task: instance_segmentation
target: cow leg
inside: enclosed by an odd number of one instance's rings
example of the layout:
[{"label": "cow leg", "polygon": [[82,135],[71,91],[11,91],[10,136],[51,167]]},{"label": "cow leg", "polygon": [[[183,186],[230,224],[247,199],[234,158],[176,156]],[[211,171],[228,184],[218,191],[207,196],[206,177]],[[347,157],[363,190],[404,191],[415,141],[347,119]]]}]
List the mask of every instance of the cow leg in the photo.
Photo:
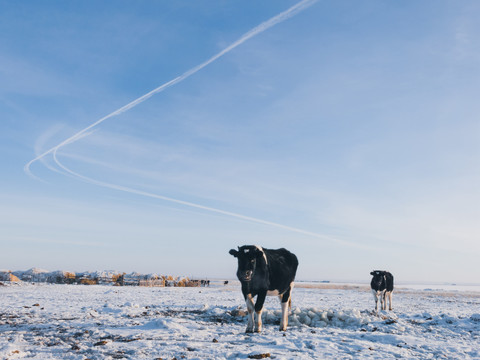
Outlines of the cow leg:
[{"label": "cow leg", "polygon": [[375,310],[378,314],[378,302],[379,298],[378,293],[377,291],[372,289],[372,293],[375,301]]},{"label": "cow leg", "polygon": [[291,305],[291,291],[293,287],[293,283],[292,283],[289,288],[284,294],[280,296],[282,314],[280,324],[280,331],[286,331],[288,323],[289,306]]},{"label": "cow leg", "polygon": [[372,291],[375,301],[375,310],[378,314],[379,309],[381,310],[385,310],[386,303],[385,302],[385,290],[381,291],[376,291],[372,289]]},{"label": "cow leg", "polygon": [[385,289],[381,294],[381,306],[382,310],[386,310],[386,294]]},{"label": "cow leg", "polygon": [[393,296],[392,292],[386,292],[386,301],[388,298],[389,306],[389,310],[391,311],[393,309],[392,304],[392,296]]},{"label": "cow leg", "polygon": [[248,314],[248,321],[247,326],[246,333],[252,333],[254,328],[254,316],[255,306],[253,300],[253,298],[251,294],[247,294],[245,298]]},{"label": "cow leg", "polygon": [[264,292],[260,292],[257,297],[257,300],[255,306],[256,319],[255,328],[255,332],[261,332],[262,328],[262,315],[263,307],[266,295],[266,291]]}]

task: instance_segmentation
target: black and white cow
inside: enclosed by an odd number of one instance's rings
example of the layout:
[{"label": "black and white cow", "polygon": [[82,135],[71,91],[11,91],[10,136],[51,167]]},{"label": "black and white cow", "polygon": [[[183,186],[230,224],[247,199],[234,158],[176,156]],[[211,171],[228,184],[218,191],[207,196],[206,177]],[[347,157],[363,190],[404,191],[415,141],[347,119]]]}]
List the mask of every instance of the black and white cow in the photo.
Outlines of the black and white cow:
[{"label": "black and white cow", "polygon": [[[262,328],[262,321],[261,316],[266,295],[278,295],[280,300],[282,311],[282,317],[280,323],[280,331],[285,331],[288,323],[288,308],[291,304],[291,294],[298,265],[297,257],[294,254],[283,248],[274,250],[272,249],[265,249],[259,246],[251,245],[246,245],[238,248],[238,250],[231,249],[229,253],[238,259],[238,263],[237,276],[241,283],[242,291],[247,306],[248,316],[247,333],[256,332],[261,332]],[[256,304],[252,299],[257,295]]]},{"label": "black and white cow", "polygon": [[387,298],[389,301],[389,310],[392,310],[392,294],[394,287],[394,280],[393,276],[390,272],[386,271],[375,270],[370,273],[373,277],[371,281],[371,287],[372,291],[375,301],[375,309],[377,313],[378,311],[379,299],[380,301],[381,309],[386,311],[387,303]]}]

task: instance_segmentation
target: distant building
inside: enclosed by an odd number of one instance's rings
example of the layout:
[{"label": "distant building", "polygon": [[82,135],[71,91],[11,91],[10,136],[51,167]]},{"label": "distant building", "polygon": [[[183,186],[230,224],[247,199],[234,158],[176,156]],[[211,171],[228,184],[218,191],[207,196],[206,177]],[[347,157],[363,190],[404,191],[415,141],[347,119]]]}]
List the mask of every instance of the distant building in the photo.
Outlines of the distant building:
[{"label": "distant building", "polygon": [[35,268],[24,271],[18,271],[0,270],[0,281],[7,282],[16,282],[21,281],[33,283],[70,284],[95,285],[100,284],[105,285],[162,287],[169,286],[182,287],[209,286],[210,280],[194,280],[184,276],[177,277],[154,274],[142,274],[135,272],[129,274],[112,270],[102,271],[74,273],[76,272],[59,270],[50,272],[46,270]]},{"label": "distant building", "polygon": [[76,281],[76,275],[74,272],[64,271],[56,271],[48,273],[46,280],[46,282],[50,283],[63,284],[74,284]]},{"label": "distant building", "polygon": [[21,280],[10,271],[0,271],[0,281],[7,282],[20,282]]}]

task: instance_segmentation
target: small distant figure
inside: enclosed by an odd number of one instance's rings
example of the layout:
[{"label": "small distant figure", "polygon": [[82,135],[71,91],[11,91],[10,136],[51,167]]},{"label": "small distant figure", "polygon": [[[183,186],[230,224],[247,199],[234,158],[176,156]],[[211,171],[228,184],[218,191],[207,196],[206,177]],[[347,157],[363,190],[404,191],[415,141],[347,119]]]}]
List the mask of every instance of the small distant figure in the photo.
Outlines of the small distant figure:
[{"label": "small distant figure", "polygon": [[375,309],[378,314],[379,307],[379,299],[380,301],[380,305],[382,310],[386,310],[386,306],[387,298],[389,301],[389,310],[392,310],[392,294],[394,287],[394,278],[392,274],[387,271],[375,270],[370,273],[373,277],[371,281],[371,287],[372,291],[375,301]]},{"label": "small distant figure", "polygon": [[210,280],[200,280],[200,286],[205,287],[206,287],[210,285]]},{"label": "small distant figure", "polygon": [[227,279],[225,282],[224,280],[224,286],[229,285],[227,284],[229,283]]}]

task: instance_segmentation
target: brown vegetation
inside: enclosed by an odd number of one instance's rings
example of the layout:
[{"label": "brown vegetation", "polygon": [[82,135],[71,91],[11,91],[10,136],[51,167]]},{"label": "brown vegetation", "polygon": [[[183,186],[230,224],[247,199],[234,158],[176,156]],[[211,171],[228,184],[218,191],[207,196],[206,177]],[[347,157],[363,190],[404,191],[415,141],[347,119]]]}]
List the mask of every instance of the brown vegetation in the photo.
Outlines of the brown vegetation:
[{"label": "brown vegetation", "polygon": [[98,280],[97,279],[93,279],[83,278],[84,279],[80,279],[79,284],[86,285],[94,285],[98,284]]},{"label": "brown vegetation", "polygon": [[16,276],[14,275],[9,271],[7,272],[0,273],[0,280],[3,281],[15,282],[19,282],[21,280]]}]

